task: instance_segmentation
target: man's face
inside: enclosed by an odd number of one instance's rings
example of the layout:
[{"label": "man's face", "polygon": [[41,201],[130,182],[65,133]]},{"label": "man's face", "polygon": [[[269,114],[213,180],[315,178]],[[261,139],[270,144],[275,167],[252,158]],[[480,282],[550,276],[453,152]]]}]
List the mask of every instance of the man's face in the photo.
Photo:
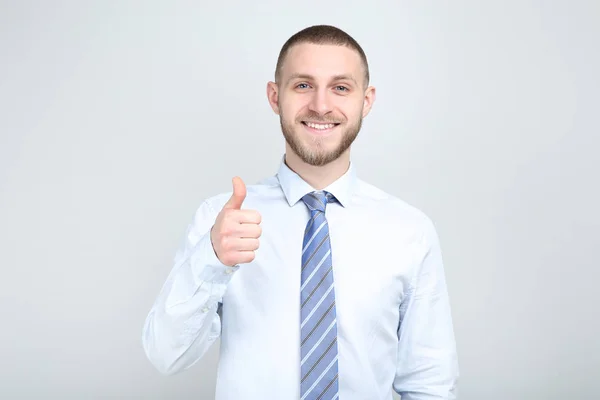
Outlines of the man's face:
[{"label": "man's face", "polygon": [[277,86],[270,84],[269,97],[272,107],[280,117],[280,122],[285,139],[289,146],[305,163],[316,166],[326,165],[341,156],[351,145],[359,133],[363,118],[367,115],[374,97],[374,88],[366,88],[365,71],[359,53],[345,46],[319,45],[304,43],[292,47],[286,56]]}]

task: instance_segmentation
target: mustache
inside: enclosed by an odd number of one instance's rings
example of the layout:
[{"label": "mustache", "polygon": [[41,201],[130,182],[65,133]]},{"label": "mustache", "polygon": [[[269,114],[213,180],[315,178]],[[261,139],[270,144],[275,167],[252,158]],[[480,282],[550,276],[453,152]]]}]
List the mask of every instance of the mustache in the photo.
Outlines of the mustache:
[{"label": "mustache", "polygon": [[312,122],[329,123],[339,124],[345,122],[339,118],[324,117],[318,114],[319,113],[310,112],[312,113],[308,113],[301,116],[296,120],[299,122],[308,121]]}]

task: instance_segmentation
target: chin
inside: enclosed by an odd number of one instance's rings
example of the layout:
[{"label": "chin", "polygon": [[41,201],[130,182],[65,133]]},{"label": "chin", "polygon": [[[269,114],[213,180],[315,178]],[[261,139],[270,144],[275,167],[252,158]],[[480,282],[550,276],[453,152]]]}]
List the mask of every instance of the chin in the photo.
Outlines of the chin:
[{"label": "chin", "polygon": [[361,121],[358,121],[357,126],[349,126],[345,123],[337,124],[324,132],[314,132],[315,129],[308,126],[300,122],[293,124],[285,124],[281,118],[281,125],[285,140],[291,149],[304,163],[314,166],[324,166],[336,160],[347,151],[356,137],[360,129]]},{"label": "chin", "polygon": [[306,145],[299,148],[293,149],[300,159],[307,164],[314,166],[324,166],[338,159],[345,151],[338,145],[336,146],[327,146],[325,147],[321,145]]}]

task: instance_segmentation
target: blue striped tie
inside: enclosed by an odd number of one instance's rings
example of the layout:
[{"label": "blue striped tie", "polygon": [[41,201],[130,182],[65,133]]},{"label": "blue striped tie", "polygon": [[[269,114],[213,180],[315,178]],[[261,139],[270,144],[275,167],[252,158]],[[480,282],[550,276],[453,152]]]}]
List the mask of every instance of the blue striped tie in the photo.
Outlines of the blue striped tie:
[{"label": "blue striped tie", "polygon": [[302,199],[310,210],[311,216],[305,231],[302,253],[301,288],[301,400],[332,400],[338,398],[338,366],[336,313],[331,251],[328,225],[325,214],[326,203],[336,201],[331,193],[318,191],[307,194]]}]

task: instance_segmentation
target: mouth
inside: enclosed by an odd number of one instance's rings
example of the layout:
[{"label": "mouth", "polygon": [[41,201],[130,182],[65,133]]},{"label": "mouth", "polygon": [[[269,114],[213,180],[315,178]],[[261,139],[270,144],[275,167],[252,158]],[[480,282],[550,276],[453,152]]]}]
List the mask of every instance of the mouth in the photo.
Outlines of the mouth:
[{"label": "mouth", "polygon": [[337,123],[319,123],[307,121],[302,121],[302,125],[310,132],[314,134],[321,135],[329,133],[337,126],[341,124]]}]

